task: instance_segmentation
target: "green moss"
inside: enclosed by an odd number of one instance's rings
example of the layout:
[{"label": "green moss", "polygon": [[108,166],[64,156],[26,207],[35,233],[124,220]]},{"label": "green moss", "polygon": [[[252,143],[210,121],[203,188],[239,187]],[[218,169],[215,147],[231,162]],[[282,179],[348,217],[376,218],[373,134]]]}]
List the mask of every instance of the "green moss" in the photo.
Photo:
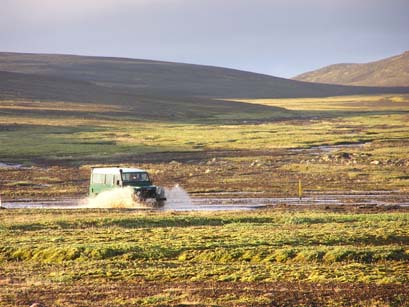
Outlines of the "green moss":
[{"label": "green moss", "polygon": [[4,276],[20,275],[24,278],[33,278],[47,282],[56,281],[65,283],[84,282],[91,283],[103,280],[186,281],[235,281],[250,282],[273,281],[356,282],[373,283],[408,283],[409,252],[407,246],[409,239],[409,213],[358,214],[317,212],[313,211],[297,212],[279,210],[232,213],[143,213],[119,211],[79,210],[66,211],[50,210],[5,210],[0,212],[7,235],[3,235],[0,244],[0,260]]}]

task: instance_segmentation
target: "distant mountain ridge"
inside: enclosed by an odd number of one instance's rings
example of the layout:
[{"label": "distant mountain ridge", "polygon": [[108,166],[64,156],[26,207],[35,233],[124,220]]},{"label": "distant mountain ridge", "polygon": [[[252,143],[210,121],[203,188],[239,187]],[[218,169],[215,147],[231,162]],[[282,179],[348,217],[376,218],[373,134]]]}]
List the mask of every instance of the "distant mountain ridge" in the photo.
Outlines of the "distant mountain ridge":
[{"label": "distant mountain ridge", "polygon": [[320,69],[301,74],[293,78],[293,80],[309,82],[316,82],[320,83],[344,85],[357,86],[379,86],[383,87],[388,86],[392,87],[396,86],[409,87],[409,50],[399,55],[376,61],[362,64],[344,63],[346,64],[336,64],[324,67]]}]

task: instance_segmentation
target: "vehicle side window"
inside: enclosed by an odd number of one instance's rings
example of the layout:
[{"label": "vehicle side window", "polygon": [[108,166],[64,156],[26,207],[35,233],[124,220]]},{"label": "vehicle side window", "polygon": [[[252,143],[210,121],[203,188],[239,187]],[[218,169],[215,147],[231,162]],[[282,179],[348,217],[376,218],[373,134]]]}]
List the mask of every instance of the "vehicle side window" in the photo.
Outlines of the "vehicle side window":
[{"label": "vehicle side window", "polygon": [[149,181],[149,178],[147,173],[142,173],[141,175],[141,179],[139,180],[144,181]]},{"label": "vehicle side window", "polygon": [[105,182],[105,175],[103,174],[93,174],[92,179],[92,183],[97,184],[104,184]]},{"label": "vehicle side window", "polygon": [[114,175],[110,174],[107,174],[105,178],[105,184],[109,185],[113,185],[114,183]]},{"label": "vehicle side window", "polygon": [[128,173],[122,173],[122,177],[123,181],[129,181],[130,179],[130,174]]}]

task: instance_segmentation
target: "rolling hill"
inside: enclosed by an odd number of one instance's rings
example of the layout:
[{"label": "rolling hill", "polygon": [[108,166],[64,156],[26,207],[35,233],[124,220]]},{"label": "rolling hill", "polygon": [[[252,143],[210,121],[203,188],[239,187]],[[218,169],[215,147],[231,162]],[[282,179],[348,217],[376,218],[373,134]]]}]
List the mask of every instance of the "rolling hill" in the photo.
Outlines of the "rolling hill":
[{"label": "rolling hill", "polygon": [[317,97],[341,95],[394,92],[409,92],[409,89],[402,89],[351,87],[317,84],[302,82],[237,70],[208,66],[133,59],[63,55],[0,53],[0,71],[3,71],[50,77],[56,80],[70,80],[81,81],[109,89],[115,89],[123,93],[148,95],[181,96],[195,96],[215,98],[262,98],[303,97]]},{"label": "rolling hill", "polygon": [[409,51],[402,54],[373,62],[361,64],[338,64],[327,66],[323,68],[299,75],[293,78],[295,80],[301,81],[343,85],[362,86],[401,86],[405,87],[409,86]]},{"label": "rolling hill", "polygon": [[257,118],[278,119],[294,116],[294,112],[281,107],[252,104],[242,101],[231,101],[235,99],[258,98],[321,97],[347,95],[389,93],[409,93],[409,88],[387,88],[339,86],[296,81],[260,74],[218,67],[134,59],[43,54],[0,53],[0,100],[57,101],[61,102],[94,103],[121,107],[118,115],[144,119],[173,120],[193,120],[215,118],[248,119]]},{"label": "rolling hill", "polygon": [[[54,102],[95,103],[101,106],[101,110],[105,108],[104,105],[117,106],[120,111],[115,114],[116,116],[149,119],[183,120],[208,118],[223,114],[236,114],[241,113],[248,114],[285,115],[292,112],[281,108],[250,104],[242,102],[218,100],[202,97],[181,96],[176,94],[168,95],[161,93],[142,93],[124,88],[119,88],[103,86],[86,81],[67,79],[49,76],[0,71],[0,107],[2,101],[25,100],[33,101]],[[36,114],[49,116],[50,112],[41,112],[30,110],[31,116]],[[62,111],[53,114],[67,115],[66,111]],[[86,114],[87,117],[99,114]],[[5,111],[0,109],[0,115]],[[17,115],[23,114],[20,110]]]}]

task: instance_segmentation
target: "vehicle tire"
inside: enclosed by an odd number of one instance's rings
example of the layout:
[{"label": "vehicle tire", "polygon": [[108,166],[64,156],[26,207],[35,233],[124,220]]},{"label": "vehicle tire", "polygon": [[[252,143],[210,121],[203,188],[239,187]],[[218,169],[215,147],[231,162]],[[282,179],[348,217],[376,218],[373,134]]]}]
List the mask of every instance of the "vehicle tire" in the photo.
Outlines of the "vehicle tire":
[{"label": "vehicle tire", "polygon": [[155,206],[158,207],[164,207],[165,203],[165,201],[163,200],[156,200],[155,202]]}]

